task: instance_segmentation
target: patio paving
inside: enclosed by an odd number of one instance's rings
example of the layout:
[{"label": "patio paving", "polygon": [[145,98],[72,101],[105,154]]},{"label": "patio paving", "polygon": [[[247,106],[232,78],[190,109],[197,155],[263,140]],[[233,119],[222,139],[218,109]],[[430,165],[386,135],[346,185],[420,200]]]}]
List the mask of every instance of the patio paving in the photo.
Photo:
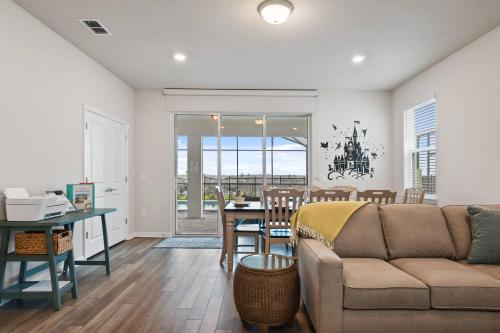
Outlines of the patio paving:
[{"label": "patio paving", "polygon": [[186,235],[220,235],[220,226],[218,220],[218,211],[211,211],[205,210],[202,218],[187,218],[187,211],[177,211],[177,224],[176,228],[177,234]]}]

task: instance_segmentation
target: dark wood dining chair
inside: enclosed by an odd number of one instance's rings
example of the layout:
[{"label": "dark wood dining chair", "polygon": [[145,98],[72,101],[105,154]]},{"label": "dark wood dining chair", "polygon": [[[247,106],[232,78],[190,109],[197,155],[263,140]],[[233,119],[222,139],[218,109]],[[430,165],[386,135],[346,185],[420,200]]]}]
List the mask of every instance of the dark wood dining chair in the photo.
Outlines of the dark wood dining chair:
[{"label": "dark wood dining chair", "polygon": [[425,195],[425,190],[420,188],[406,188],[405,191],[403,203],[412,204],[422,204],[424,203]]},{"label": "dark wood dining chair", "polygon": [[356,197],[356,201],[370,201],[377,204],[388,204],[395,203],[397,192],[393,192],[388,190],[367,190],[365,191],[357,192]]},{"label": "dark wood dining chair", "polygon": [[[234,238],[233,244],[235,249],[233,253],[247,254],[251,254],[258,253],[259,251],[260,225],[258,224],[235,224],[233,228]],[[223,232],[223,242],[220,259],[220,264],[222,264],[227,253],[226,234],[226,226],[227,224],[225,210],[226,204],[224,196],[222,189],[218,186],[216,186],[216,192],[217,196],[222,228]],[[238,237],[246,237],[244,236],[254,238],[254,244],[246,245],[242,245],[238,244]],[[238,251],[238,247],[253,247],[254,251],[250,252],[246,252]]]},{"label": "dark wood dining chair", "polygon": [[333,201],[349,201],[349,200],[351,193],[350,191],[337,190],[319,189],[321,190],[311,191],[309,195],[310,203],[320,202]]},{"label": "dark wood dining chair", "polygon": [[290,233],[291,227],[290,218],[304,202],[304,191],[295,189],[272,189],[272,190],[263,190],[264,204],[264,216],[265,226],[262,230],[263,249],[265,253],[270,253],[271,244],[289,244]]}]

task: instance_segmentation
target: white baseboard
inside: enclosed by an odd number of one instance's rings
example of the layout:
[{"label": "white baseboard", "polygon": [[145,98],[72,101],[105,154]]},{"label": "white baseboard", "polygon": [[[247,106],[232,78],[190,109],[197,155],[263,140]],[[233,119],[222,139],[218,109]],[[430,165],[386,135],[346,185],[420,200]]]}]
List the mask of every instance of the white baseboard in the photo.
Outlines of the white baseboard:
[{"label": "white baseboard", "polygon": [[172,237],[172,233],[170,232],[133,232],[131,233],[130,233],[127,239],[128,240],[135,238],[165,238]]}]

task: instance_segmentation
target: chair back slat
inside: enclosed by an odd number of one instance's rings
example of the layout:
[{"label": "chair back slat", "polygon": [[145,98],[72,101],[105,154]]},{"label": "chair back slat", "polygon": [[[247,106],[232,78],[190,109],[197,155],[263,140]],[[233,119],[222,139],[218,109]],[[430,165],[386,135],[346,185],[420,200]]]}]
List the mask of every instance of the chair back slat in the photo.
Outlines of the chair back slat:
[{"label": "chair back slat", "polygon": [[223,192],[221,187],[217,186],[216,185],[217,202],[218,200],[219,211],[221,219],[221,225],[223,232],[224,237],[226,233],[226,217],[225,210],[226,204]]},{"label": "chair back slat", "polygon": [[383,204],[388,204],[395,203],[397,192],[393,192],[388,190],[367,190],[365,191],[357,192],[356,199],[358,201],[370,201],[376,204],[382,205]]},{"label": "chair back slat", "polygon": [[403,202],[409,204],[421,204],[424,202],[425,194],[425,190],[420,188],[407,188],[406,190],[405,188],[405,193]]},{"label": "chair back slat", "polygon": [[339,201],[348,201],[350,197],[351,193],[350,191],[336,190],[323,189],[321,190],[311,191],[309,196],[310,198],[310,202],[312,203],[316,202]]},{"label": "chair back slat", "polygon": [[265,215],[264,213],[266,227],[273,228],[290,228],[290,218],[304,202],[304,191],[293,189],[288,189],[280,188],[278,189],[264,190],[263,193],[265,209]]}]

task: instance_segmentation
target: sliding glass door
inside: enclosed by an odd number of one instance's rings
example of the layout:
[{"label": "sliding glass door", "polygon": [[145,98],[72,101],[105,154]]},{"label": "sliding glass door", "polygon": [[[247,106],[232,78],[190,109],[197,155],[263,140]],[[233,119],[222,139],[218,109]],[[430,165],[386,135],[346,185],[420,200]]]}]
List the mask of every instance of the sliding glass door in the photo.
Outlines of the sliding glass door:
[{"label": "sliding glass door", "polygon": [[261,191],[263,182],[263,168],[262,164],[263,156],[263,116],[222,116],[221,121],[221,184],[228,200],[230,200],[235,196],[242,195],[250,197],[258,197]]},{"label": "sliding glass door", "polygon": [[215,186],[221,185],[227,202],[238,195],[246,196],[248,200],[260,200],[263,185],[306,185],[308,181],[308,116],[281,116],[247,115],[242,116],[230,115],[175,115],[176,147],[176,234],[185,235],[201,234],[206,235],[221,233],[218,216]]},{"label": "sliding glass door", "polygon": [[219,228],[217,209],[217,202],[215,193],[206,191],[207,182],[217,178],[217,157],[209,148],[217,148],[217,143],[209,138],[217,138],[218,128],[218,119],[214,116],[182,115],[175,115],[176,149],[176,234],[218,234]]},{"label": "sliding glass door", "polygon": [[307,185],[308,181],[308,117],[278,117],[268,116],[266,119],[266,164],[267,174],[266,185]]}]

